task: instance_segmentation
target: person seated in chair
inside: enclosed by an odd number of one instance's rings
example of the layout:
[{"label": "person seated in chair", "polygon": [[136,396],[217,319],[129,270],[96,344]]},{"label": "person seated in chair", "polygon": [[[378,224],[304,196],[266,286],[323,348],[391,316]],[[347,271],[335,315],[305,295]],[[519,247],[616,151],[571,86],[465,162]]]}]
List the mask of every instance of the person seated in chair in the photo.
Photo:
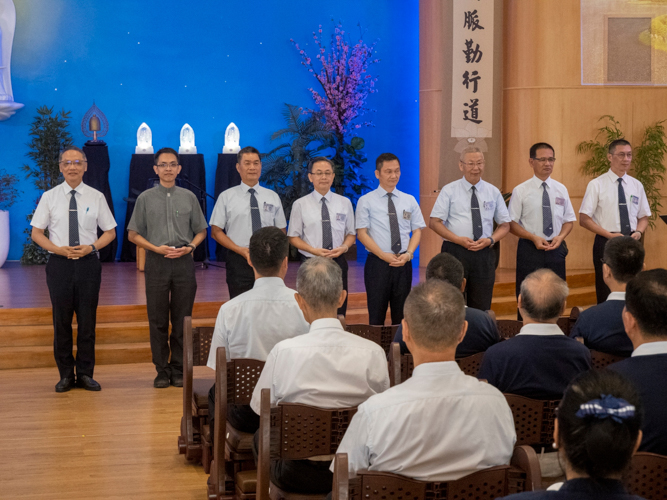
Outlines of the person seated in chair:
[{"label": "person seated in chair", "polygon": [[[296,299],[307,321],[311,323],[310,330],[307,334],[280,342],[271,351],[253,393],[251,407],[255,412],[260,413],[261,390],[269,387],[271,391],[271,404],[288,403],[298,403],[330,409],[352,407],[359,405],[371,396],[385,391],[389,386],[386,356],[382,347],[366,339],[345,331],[337,317],[337,310],[344,302],[347,294],[343,289],[342,270],[333,260],[321,257],[313,257],[302,264],[298,271]],[[316,457],[324,460],[288,460],[272,461],[270,475],[272,483],[283,490],[295,493],[318,494],[331,492],[333,477],[329,469],[332,457]],[[257,454],[258,432],[255,436],[254,450]]]},{"label": "person seated in chair", "polygon": [[639,497],[628,494],[623,486],[621,478],[630,465],[632,456],[637,450],[642,439],[641,427],[643,410],[641,400],[636,390],[628,380],[617,374],[605,370],[587,372],[577,376],[566,390],[558,409],[554,433],[554,444],[565,470],[566,482],[553,484],[547,490],[513,494],[500,500],[643,500]]},{"label": "person seated in chair", "polygon": [[411,378],[360,405],[336,452],[348,454],[348,467],[352,474],[363,469],[395,473],[419,480],[436,481],[451,481],[485,468],[509,463],[516,438],[513,416],[505,397],[494,387],[464,374],[455,361],[456,348],[466,334],[464,299],[459,289],[441,280],[433,279],[414,287],[405,302],[402,336],[414,358],[415,369]]},{"label": "person seated in chair", "polygon": [[623,319],[627,333],[635,348],[630,358],[611,365],[609,369],[622,374],[635,384],[644,403],[645,417],[642,429],[644,436],[639,450],[667,456],[667,386],[663,383],[667,372],[667,269],[655,269],[643,272],[629,282],[626,291],[626,303]]},{"label": "person seated in chair", "polygon": [[585,344],[589,349],[625,357],[630,356],[634,347],[625,330],[622,315],[625,305],[625,292],[628,281],[641,272],[644,266],[645,252],[641,242],[627,236],[618,236],[607,241],[604,250],[602,269],[604,281],[611,291],[606,301],[582,312],[570,334],[571,338],[582,338]]},{"label": "person seated in chair", "polygon": [[[464,358],[484,351],[500,341],[500,335],[495,321],[484,311],[466,306],[465,313],[465,319],[468,324],[468,328],[465,337],[456,349],[456,358]],[[463,292],[466,285],[463,266],[459,260],[449,253],[440,253],[431,259],[426,269],[426,280],[435,279],[441,280],[449,283]],[[403,338],[402,325],[399,325],[395,335],[394,341],[399,343],[402,355],[410,352]]]},{"label": "person seated in chair", "polygon": [[[227,360],[235,358],[249,358],[264,361],[273,347],[282,340],[304,334],[308,331],[309,327],[294,297],[295,291],[287,287],[283,281],[287,271],[289,246],[287,237],[283,231],[273,226],[258,229],[250,238],[249,249],[250,261],[255,274],[255,280],[252,289],[237,296],[222,305],[216,320],[207,366],[216,369],[216,351],[218,347],[225,347]],[[228,405],[227,418],[232,426],[242,432],[254,433],[259,427],[259,416],[246,405]],[[209,390],[209,418],[212,440],[214,426],[215,384]]]},{"label": "person seated in chair", "polygon": [[559,316],[564,312],[566,301],[569,291],[566,282],[549,269],[541,269],[528,275],[522,283],[518,300],[518,306],[525,323],[518,334],[514,337],[490,347],[485,353],[478,375],[480,379],[485,379],[504,393],[514,394],[534,399],[549,400],[561,399],[563,392],[573,378],[580,373],[590,369],[591,357],[589,349],[580,343],[564,335],[557,323]]}]

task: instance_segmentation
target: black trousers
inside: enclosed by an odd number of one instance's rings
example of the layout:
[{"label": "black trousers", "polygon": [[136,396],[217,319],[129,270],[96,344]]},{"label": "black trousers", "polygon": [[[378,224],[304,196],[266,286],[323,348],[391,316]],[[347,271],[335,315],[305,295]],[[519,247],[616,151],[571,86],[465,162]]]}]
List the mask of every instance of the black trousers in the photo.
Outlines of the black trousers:
[{"label": "black trousers", "polygon": [[444,241],[440,251],[451,254],[461,262],[464,268],[464,276],[467,282],[465,292],[468,307],[479,309],[485,311],[489,310],[491,307],[495,277],[495,270],[496,258],[495,253],[491,247],[487,247],[481,250],[476,252],[468,250],[461,246],[448,241]]},{"label": "black trousers", "polygon": [[568,251],[565,241],[558,248],[550,251],[538,250],[533,243],[529,240],[521,238],[518,243],[517,253],[516,276],[516,296],[518,297],[522,281],[530,274],[539,269],[548,268],[564,280],[566,279],[566,258]]},{"label": "black trousers", "polygon": [[[345,257],[344,254],[332,260],[338,264],[342,272],[343,288],[347,293],[348,289],[348,274],[349,266]],[[346,297],[345,301],[341,307],[337,311],[337,315],[341,315],[345,316],[348,302],[348,298]],[[299,253],[300,258],[302,263],[310,258],[303,255],[304,254]]]},{"label": "black trousers", "polygon": [[412,265],[411,260],[401,267],[392,267],[387,263],[373,254],[369,254],[364,267],[364,281],[367,297],[367,304],[369,316],[369,325],[384,325],[388,306],[391,305],[391,324],[399,324],[403,318],[403,309],[405,301],[411,289],[412,279]]},{"label": "black trousers", "polygon": [[[325,494],[332,491],[333,479],[333,474],[329,469],[332,461],[292,460],[271,460],[270,475],[270,479],[273,484],[282,490],[288,492],[304,494]],[[256,465],[258,461],[259,430],[254,436],[252,449]]]},{"label": "black trousers", "polygon": [[[148,250],[146,254],[145,274],[147,309],[149,322],[152,359],[158,373],[168,376],[182,375],[183,369],[183,321],[186,316],[191,316],[197,287],[194,262],[192,255],[188,254],[176,259],[169,259]],[[171,319],[171,337],[169,333],[169,325]]]},{"label": "black trousers", "polygon": [[602,261],[604,254],[604,249],[608,239],[596,234],[593,247],[593,260],[595,272],[595,282],[597,302],[599,304],[605,301],[611,292],[609,288],[603,280]]},{"label": "black trousers", "polygon": [[230,299],[235,297],[253,288],[255,278],[253,268],[247,262],[246,258],[228,249],[226,264],[226,280],[228,287]]},{"label": "black trousers", "polygon": [[[95,252],[78,259],[71,259],[53,254],[50,255],[46,268],[47,284],[51,300],[54,329],[54,356],[61,378],[74,377],[75,367],[77,375],[93,376],[95,360],[95,338],[96,316],[101,280],[101,265]],[[72,322],[74,312],[77,317],[77,350],[76,361],[73,355],[73,337]]]},{"label": "black trousers", "polygon": [[[259,428],[259,415],[256,414],[249,405],[243,405],[227,404],[227,421],[236,429],[242,432],[251,433],[255,433]],[[216,385],[214,384],[209,391],[208,398],[209,420],[211,440],[214,443],[215,403],[215,391]]]}]

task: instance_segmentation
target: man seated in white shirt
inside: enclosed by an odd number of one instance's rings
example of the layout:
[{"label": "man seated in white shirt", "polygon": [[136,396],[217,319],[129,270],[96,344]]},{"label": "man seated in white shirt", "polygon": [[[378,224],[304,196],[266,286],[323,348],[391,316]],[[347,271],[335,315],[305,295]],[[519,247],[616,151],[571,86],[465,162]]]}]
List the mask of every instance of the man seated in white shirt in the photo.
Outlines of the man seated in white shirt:
[{"label": "man seated in white shirt", "polygon": [[[380,346],[368,340],[345,331],[336,317],[337,310],[347,297],[343,287],[341,268],[330,259],[315,256],[302,264],[297,275],[297,292],[296,299],[307,321],[311,323],[310,331],[306,334],[279,342],[270,353],[253,393],[251,407],[255,412],[260,413],[261,390],[268,387],[271,391],[271,404],[299,403],[328,409],[354,407],[374,395],[385,391],[389,386],[388,372],[385,352]],[[271,461],[271,481],[280,489],[294,493],[317,494],[331,491],[333,477],[329,469],[332,457],[322,457],[324,460]],[[255,434],[255,453],[259,435]]]},{"label": "man seated in white shirt", "polygon": [[[257,230],[250,239],[249,248],[250,261],[254,270],[255,278],[253,288],[232,299],[221,306],[217,318],[207,366],[216,369],[216,351],[218,347],[226,347],[226,359],[239,358],[249,358],[264,361],[273,347],[279,342],[308,332],[309,327],[295,299],[295,291],[287,287],[283,281],[287,271],[289,246],[287,237],[283,231],[272,226]],[[228,405],[227,414],[228,421],[237,429],[243,432],[255,432],[259,427],[259,417],[246,405]],[[215,384],[209,392],[209,409],[213,410],[215,402]],[[211,433],[214,427],[213,411],[209,411]]]},{"label": "man seated in white shirt", "polygon": [[349,470],[353,474],[362,469],[396,473],[419,480],[434,481],[455,480],[481,469],[509,463],[516,438],[513,416],[505,398],[496,388],[464,374],[455,361],[456,347],[464,337],[467,329],[463,296],[455,287],[440,280],[429,280],[412,289],[404,306],[403,337],[413,356],[415,368],[411,378],[360,405],[337,451],[348,455]]}]

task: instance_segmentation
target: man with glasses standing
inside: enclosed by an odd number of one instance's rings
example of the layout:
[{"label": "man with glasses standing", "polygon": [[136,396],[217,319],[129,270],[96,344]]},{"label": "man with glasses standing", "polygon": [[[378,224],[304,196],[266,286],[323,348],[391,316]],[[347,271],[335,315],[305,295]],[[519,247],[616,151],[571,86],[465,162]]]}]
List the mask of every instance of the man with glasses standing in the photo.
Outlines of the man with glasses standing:
[{"label": "man with glasses standing", "polygon": [[[154,388],[183,387],[183,321],[186,316],[191,316],[197,287],[194,262],[192,256],[196,246],[205,239],[207,224],[196,196],[189,190],[176,186],[176,178],[181,169],[178,153],[173,148],[162,148],[154,155],[154,169],[160,180],[158,185],[141,193],[136,200],[135,208],[128,226],[128,239],[146,250],[145,274],[147,310],[149,322],[152,357],[157,373],[154,383]],[[169,336],[169,323],[171,317],[171,336]]]},{"label": "man with glasses standing", "polygon": [[510,224],[510,232],[519,237],[516,266],[516,296],[518,297],[522,281],[531,273],[542,268],[549,268],[562,279],[566,280],[566,258],[568,250],[564,240],[572,230],[576,216],[572,206],[567,188],[561,183],[551,178],[556,160],[553,147],[542,142],[532,145],[529,152],[529,163],[534,173],[533,177],[514,188],[509,206]]},{"label": "man with glasses standing", "polygon": [[[86,156],[80,148],[70,145],[60,154],[59,167],[65,182],[43,194],[31,220],[33,241],[50,253],[46,268],[47,284],[52,304],[54,331],[54,355],[61,379],[55,387],[56,392],[66,392],[76,386],[92,391],[99,391],[102,387],[92,378],[95,361],[95,339],[96,313],[101,281],[101,267],[97,251],[113,241],[116,235],[115,231],[116,223],[103,194],[82,182],[83,176],[87,169]],[[77,350],[76,361],[72,353],[73,343],[72,319],[75,312],[77,317]],[[97,230],[98,226],[105,232],[98,238]],[[48,239],[45,233],[47,227],[49,231]]]},{"label": "man with glasses standing", "polygon": [[[295,201],[292,207],[288,235],[290,243],[298,249],[302,262],[314,256],[330,258],[338,264],[342,271],[343,289],[348,292],[348,267],[345,254],[356,241],[354,213],[351,201],[347,198],[330,191],[334,178],[333,163],[325,157],[315,157],[309,164],[308,177],[314,187],[313,192]],[[347,298],[336,314],[345,316],[347,307]]]},{"label": "man with glasses standing", "polygon": [[642,183],[626,174],[632,163],[632,148],[630,143],[624,139],[617,139],[610,143],[607,157],[610,163],[609,171],[590,181],[587,187],[579,212],[579,222],[581,226],[596,234],[593,249],[593,261],[595,270],[597,303],[599,304],[605,301],[609,295],[610,291],[603,278],[602,263],[605,245],[608,239],[620,236],[630,236],[639,241],[648,225],[648,219],[651,214],[649,204]]},{"label": "man with glasses standing", "polygon": [[[464,177],[443,187],[431,212],[429,227],[445,239],[440,250],[451,254],[463,264],[466,286],[467,306],[487,311],[491,306],[495,276],[495,254],[491,247],[509,232],[510,218],[501,193],[496,187],[482,180],[485,164],[484,155],[478,147],[471,146],[464,149],[460,154],[459,168]],[[498,225],[494,232],[493,228],[494,219]]]}]

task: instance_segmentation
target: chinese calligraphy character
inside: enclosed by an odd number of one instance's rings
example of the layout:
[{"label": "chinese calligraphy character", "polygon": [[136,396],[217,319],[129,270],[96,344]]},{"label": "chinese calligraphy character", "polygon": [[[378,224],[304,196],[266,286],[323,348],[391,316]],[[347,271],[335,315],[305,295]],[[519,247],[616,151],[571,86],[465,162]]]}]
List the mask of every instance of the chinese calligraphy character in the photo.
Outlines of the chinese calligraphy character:
[{"label": "chinese calligraphy character", "polygon": [[465,17],[464,24],[464,28],[474,31],[477,29],[486,29],[479,24],[479,17],[476,9],[472,11],[467,11],[464,13]]},{"label": "chinese calligraphy character", "polygon": [[[463,118],[464,122],[466,120],[478,124],[482,123],[483,120],[478,119],[478,107],[479,99],[470,99],[470,104],[466,103],[463,104],[464,106],[469,107],[469,110],[463,110],[464,117]],[[470,111],[470,117],[467,115]]]},{"label": "chinese calligraphy character", "polygon": [[466,63],[476,63],[482,60],[483,53],[480,49],[479,43],[478,45],[477,43],[475,48],[472,47],[474,42],[473,39],[465,40],[466,49],[462,51],[466,57]]},{"label": "chinese calligraphy character", "polygon": [[463,75],[463,85],[465,85],[468,90],[471,82],[473,85],[473,93],[476,93],[478,89],[478,82],[481,78],[477,71],[473,71],[471,75],[467,70]]}]

